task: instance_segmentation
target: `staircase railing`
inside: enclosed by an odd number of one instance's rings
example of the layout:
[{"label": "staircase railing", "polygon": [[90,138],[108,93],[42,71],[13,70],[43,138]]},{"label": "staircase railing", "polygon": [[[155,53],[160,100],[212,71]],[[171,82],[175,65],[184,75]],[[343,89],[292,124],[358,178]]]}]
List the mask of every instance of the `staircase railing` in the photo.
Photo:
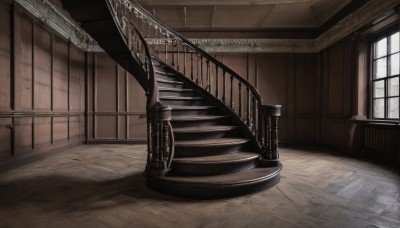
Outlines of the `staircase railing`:
[{"label": "staircase railing", "polygon": [[148,145],[147,170],[153,170],[164,171],[169,169],[174,155],[174,138],[172,128],[170,123],[171,117],[171,107],[162,105],[159,100],[159,94],[158,85],[155,76],[151,53],[148,45],[141,31],[132,19],[132,9],[128,1],[122,0],[109,0],[107,1],[108,6],[112,13],[115,22],[123,37],[126,44],[131,52],[132,56],[139,62],[146,74],[148,82],[148,88],[146,89],[147,101],[146,109],[147,121],[147,141]]},{"label": "staircase railing", "polygon": [[[266,160],[277,160],[279,156],[278,151],[278,119],[281,107],[280,105],[264,105],[261,96],[255,87],[242,77],[212,56],[182,36],[169,26],[144,9],[140,4],[130,0],[107,0],[111,6],[121,29],[130,43],[133,51],[141,58],[145,55],[144,63],[148,65],[149,71],[149,79],[150,83],[148,109],[155,109],[159,108],[167,112],[171,113],[156,105],[159,102],[157,84],[154,77],[154,70],[151,65],[151,59],[150,55],[156,56],[211,94],[223,103],[242,120],[257,141],[262,158]],[[154,160],[154,153],[150,152],[158,145],[154,145],[155,136],[149,132],[154,143],[149,143],[149,152],[150,160]],[[152,128],[152,123],[149,123],[149,131],[161,131],[156,128]],[[159,152],[157,159],[162,159],[161,154],[166,154],[163,152]],[[169,125],[169,118],[162,118],[166,121]],[[163,136],[157,135],[159,141]],[[131,23],[133,28],[127,28]],[[167,143],[167,147],[174,147]],[[133,36],[130,34],[134,31]],[[148,111],[148,115],[152,112]]]}]

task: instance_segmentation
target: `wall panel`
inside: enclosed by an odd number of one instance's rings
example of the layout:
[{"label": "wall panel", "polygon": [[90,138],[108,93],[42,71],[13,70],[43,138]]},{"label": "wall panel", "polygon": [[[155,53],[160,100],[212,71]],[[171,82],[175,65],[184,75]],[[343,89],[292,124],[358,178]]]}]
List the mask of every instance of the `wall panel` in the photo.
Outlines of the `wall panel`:
[{"label": "wall panel", "polygon": [[11,105],[11,89],[10,85],[11,63],[11,38],[10,17],[10,13],[9,9],[4,7],[0,4],[0,65],[1,63],[0,72],[0,110],[9,110]]},{"label": "wall panel", "polygon": [[68,42],[58,37],[54,37],[54,50],[58,50],[53,53],[53,96],[53,111],[68,111],[68,93],[69,87],[68,89],[69,81],[68,74],[69,70],[68,65],[69,57]]},{"label": "wall panel", "polygon": [[[34,156],[39,152],[68,147],[84,141],[85,81],[85,53],[58,36],[59,35],[37,20],[16,3],[14,7],[7,7],[8,2],[1,2],[0,7],[0,129],[0,164],[14,157]],[[11,21],[11,14],[16,19]],[[14,34],[9,33],[14,30]]]},{"label": "wall panel", "polygon": [[34,39],[35,43],[34,50],[34,107],[35,110],[51,110],[51,73],[51,54],[52,50],[51,47],[52,39],[50,32],[41,26],[35,26],[35,35]]},{"label": "wall panel", "polygon": [[33,107],[32,97],[33,95],[33,87],[32,83],[33,79],[33,20],[22,15],[17,13],[16,19],[17,21],[15,25],[16,35],[16,41],[15,39],[16,47],[15,54],[17,58],[15,64],[15,105],[17,109],[26,110],[31,110]]}]

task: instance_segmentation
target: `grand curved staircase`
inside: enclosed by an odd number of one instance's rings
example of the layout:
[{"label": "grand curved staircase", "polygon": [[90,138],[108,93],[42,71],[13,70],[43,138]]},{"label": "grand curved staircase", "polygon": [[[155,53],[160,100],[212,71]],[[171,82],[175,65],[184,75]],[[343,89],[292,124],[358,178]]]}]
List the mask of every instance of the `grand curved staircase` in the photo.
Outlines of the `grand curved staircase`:
[{"label": "grand curved staircase", "polygon": [[282,166],[278,159],[278,132],[277,127],[280,110],[280,105],[263,105],[261,97],[256,89],[240,76],[207,53],[184,38],[167,25],[160,21],[135,2],[128,0],[63,0],[64,7],[99,44],[105,51],[136,78],[147,93],[148,154],[145,175],[149,187],[157,191],[176,196],[209,199],[236,196],[260,191],[278,183]]}]

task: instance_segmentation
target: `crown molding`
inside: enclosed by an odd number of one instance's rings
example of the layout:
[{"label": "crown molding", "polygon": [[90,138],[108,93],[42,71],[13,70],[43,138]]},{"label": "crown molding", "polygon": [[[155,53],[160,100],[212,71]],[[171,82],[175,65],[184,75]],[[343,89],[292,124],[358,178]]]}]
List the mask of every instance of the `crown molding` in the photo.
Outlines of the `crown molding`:
[{"label": "crown molding", "polygon": [[[362,27],[370,23],[381,15],[392,9],[400,4],[399,0],[370,0],[361,7],[341,20],[335,25],[314,39],[190,39],[194,44],[198,45],[206,51],[213,53],[312,53],[316,53],[332,45],[342,39],[350,35]],[[75,22],[67,17],[64,13],[50,2],[46,0],[14,0],[19,4],[26,9],[36,17],[48,25],[62,36],[70,41],[80,48],[86,51],[102,51],[98,44]]]},{"label": "crown molding", "polygon": [[67,18],[63,12],[50,2],[45,0],[13,0],[29,12],[35,17],[46,24],[60,35],[74,44],[79,48],[85,51],[90,51],[94,52],[103,51],[94,39],[84,31],[76,22],[71,19]]}]

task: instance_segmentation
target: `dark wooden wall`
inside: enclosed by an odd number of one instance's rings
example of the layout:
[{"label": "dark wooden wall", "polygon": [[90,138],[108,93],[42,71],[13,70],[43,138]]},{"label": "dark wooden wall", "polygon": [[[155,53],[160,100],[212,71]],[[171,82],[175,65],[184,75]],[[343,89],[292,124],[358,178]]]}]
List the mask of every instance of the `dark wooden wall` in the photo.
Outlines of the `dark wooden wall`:
[{"label": "dark wooden wall", "polygon": [[44,25],[23,9],[5,2],[1,2],[0,7],[0,154],[0,162],[8,160],[13,157],[20,157],[28,155],[36,155],[43,151],[65,148],[84,142],[93,143],[121,143],[146,142],[146,123],[145,112],[146,98],[143,90],[132,76],[120,67],[106,53],[87,53],[79,49]]},{"label": "dark wooden wall", "polygon": [[84,117],[85,103],[85,53],[44,26],[23,10],[17,7],[13,8],[3,2],[0,5],[0,121],[0,162],[7,160],[13,156],[19,156],[31,154],[37,154],[43,151],[65,148],[79,143],[83,140],[85,131],[85,121]]},{"label": "dark wooden wall", "polygon": [[318,74],[318,54],[225,54],[221,55],[216,55],[218,59],[222,60],[225,64],[244,77],[257,87],[264,100],[265,104],[282,104],[282,117],[280,118],[279,133],[280,140],[292,144],[313,144],[317,143],[318,137],[318,86],[319,81]]},{"label": "dark wooden wall", "polygon": [[87,96],[88,102],[88,112],[89,116],[87,125],[88,129],[88,143],[121,143],[146,142],[146,98],[145,93],[133,76],[128,73],[122,68],[105,53],[92,53],[88,55],[88,92]]}]

